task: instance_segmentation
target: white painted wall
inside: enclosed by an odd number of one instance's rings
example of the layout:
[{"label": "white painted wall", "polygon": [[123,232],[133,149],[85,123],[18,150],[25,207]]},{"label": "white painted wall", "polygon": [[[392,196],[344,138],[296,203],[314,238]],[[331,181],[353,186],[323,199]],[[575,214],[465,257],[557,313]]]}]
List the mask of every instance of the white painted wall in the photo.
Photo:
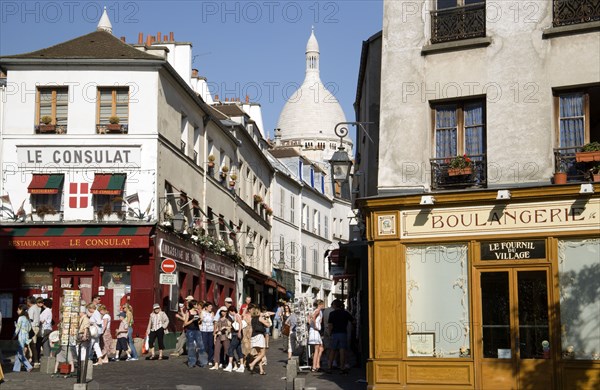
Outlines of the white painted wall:
[{"label": "white painted wall", "polygon": [[485,47],[422,55],[421,50],[430,40],[429,13],[434,1],[410,1],[384,0],[384,15],[381,105],[381,131],[379,159],[379,189],[400,191],[407,188],[426,188],[430,187],[429,158],[434,157],[433,123],[430,105],[431,100],[486,94],[487,100],[487,145],[488,167],[488,187],[533,183],[549,184],[554,168],[553,160],[556,132],[552,101],[552,88],[599,82],[600,78],[600,32],[595,32],[542,39],[542,31],[552,26],[552,1],[532,1],[526,10],[523,5],[510,2],[494,2],[492,7],[488,7],[487,34],[493,42]]}]

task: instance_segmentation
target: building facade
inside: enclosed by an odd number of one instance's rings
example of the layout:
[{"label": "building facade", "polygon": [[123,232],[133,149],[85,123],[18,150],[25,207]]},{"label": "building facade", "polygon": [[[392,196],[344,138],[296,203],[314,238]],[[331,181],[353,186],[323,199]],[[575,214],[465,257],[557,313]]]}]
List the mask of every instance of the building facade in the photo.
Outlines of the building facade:
[{"label": "building facade", "polygon": [[[369,242],[369,319],[370,345],[368,379],[370,388],[571,389],[597,388],[600,384],[600,324],[599,299],[600,241],[598,213],[600,185],[593,181],[598,160],[580,153],[584,146],[600,140],[598,92],[600,87],[600,9],[595,1],[532,2],[428,1],[385,1],[382,51],[378,195],[360,200]],[[555,173],[566,173],[567,181],[563,183]],[[390,309],[398,326],[390,326]]]},{"label": "building facade", "polygon": [[[257,256],[264,256],[268,245],[270,225],[267,216],[253,210],[253,201],[240,197],[237,190],[242,184],[233,177],[243,166],[252,168],[245,174],[267,198],[270,179],[269,163],[263,158],[263,166],[243,165],[248,158],[239,148],[244,135],[213,115],[213,109],[202,99],[204,81],[191,68],[191,44],[175,41],[173,35],[140,37],[137,44],[129,44],[113,36],[108,18],[104,14],[97,31],[39,51],[0,58],[0,67],[7,75],[6,84],[13,88],[4,105],[1,137],[2,177],[0,184],[2,207],[0,226],[1,270],[3,281],[0,292],[9,310],[3,315],[7,326],[21,298],[34,294],[52,298],[58,303],[64,289],[80,289],[84,300],[90,303],[92,295],[99,292],[112,315],[117,316],[121,305],[129,299],[135,310],[135,334],[143,334],[152,304],[158,302],[171,317],[188,294],[222,305],[225,298],[241,299],[244,274],[250,267],[242,257],[243,249],[250,237],[256,240]],[[162,270],[161,263],[168,258],[176,262],[176,270]],[[271,268],[258,267],[266,280]],[[250,153],[260,153],[256,144]],[[56,319],[60,304],[54,304]],[[11,327],[3,326],[8,335]]]}]

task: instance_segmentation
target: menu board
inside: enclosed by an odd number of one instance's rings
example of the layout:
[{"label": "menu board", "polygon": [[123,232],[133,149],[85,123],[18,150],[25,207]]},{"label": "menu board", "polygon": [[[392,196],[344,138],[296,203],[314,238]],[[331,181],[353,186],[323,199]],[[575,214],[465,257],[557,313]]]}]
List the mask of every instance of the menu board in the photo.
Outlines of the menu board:
[{"label": "menu board", "polygon": [[60,332],[60,337],[61,345],[65,346],[69,344],[73,346],[76,345],[77,335],[78,337],[79,319],[79,315],[81,299],[81,294],[80,290],[63,290],[63,296],[61,310],[62,318]]}]

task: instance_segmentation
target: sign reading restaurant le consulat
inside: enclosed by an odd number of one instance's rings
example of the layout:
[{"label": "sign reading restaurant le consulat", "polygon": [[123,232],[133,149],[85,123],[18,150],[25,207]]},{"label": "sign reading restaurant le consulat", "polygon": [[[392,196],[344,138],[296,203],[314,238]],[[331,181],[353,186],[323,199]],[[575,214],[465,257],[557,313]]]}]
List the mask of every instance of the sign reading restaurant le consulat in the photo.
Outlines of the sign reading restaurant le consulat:
[{"label": "sign reading restaurant le consulat", "polygon": [[509,204],[502,208],[489,205],[458,208],[433,208],[430,213],[425,214],[420,210],[409,210],[401,212],[400,224],[401,238],[407,239],[412,238],[446,237],[464,235],[504,234],[519,233],[532,233],[554,231],[573,231],[591,229],[597,229],[600,222],[600,198],[590,198],[579,202],[567,201]]}]

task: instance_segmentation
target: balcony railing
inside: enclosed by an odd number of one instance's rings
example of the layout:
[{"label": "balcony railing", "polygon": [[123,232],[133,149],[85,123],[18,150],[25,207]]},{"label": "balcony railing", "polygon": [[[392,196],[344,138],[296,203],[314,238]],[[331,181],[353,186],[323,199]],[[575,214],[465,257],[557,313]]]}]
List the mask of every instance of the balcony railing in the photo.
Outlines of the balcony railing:
[{"label": "balcony railing", "polygon": [[486,154],[481,155],[470,155],[471,163],[471,172],[469,173],[454,175],[449,175],[450,163],[451,158],[440,158],[430,159],[431,169],[431,183],[432,189],[448,189],[455,188],[478,187],[487,187],[487,169]]},{"label": "balcony railing", "polygon": [[34,128],[36,134],[66,134],[67,132],[67,125],[57,125],[49,124],[47,125],[43,124],[39,124],[41,125],[36,125]]},{"label": "balcony railing", "polygon": [[553,0],[553,26],[555,27],[576,24],[591,22],[596,21],[600,21],[600,0]]},{"label": "balcony railing", "polygon": [[128,133],[128,125],[126,124],[97,124],[96,127],[96,133],[99,134],[124,134]]},{"label": "balcony railing", "polygon": [[590,170],[592,167],[598,164],[597,162],[576,162],[576,153],[581,151],[581,147],[569,147],[565,148],[554,148],[555,166],[555,172],[567,172],[567,181],[572,182],[588,181],[592,179],[592,174]]},{"label": "balcony railing", "polygon": [[471,38],[486,37],[486,19],[485,2],[479,3],[463,6],[431,11],[431,43],[438,43],[449,42]]}]

